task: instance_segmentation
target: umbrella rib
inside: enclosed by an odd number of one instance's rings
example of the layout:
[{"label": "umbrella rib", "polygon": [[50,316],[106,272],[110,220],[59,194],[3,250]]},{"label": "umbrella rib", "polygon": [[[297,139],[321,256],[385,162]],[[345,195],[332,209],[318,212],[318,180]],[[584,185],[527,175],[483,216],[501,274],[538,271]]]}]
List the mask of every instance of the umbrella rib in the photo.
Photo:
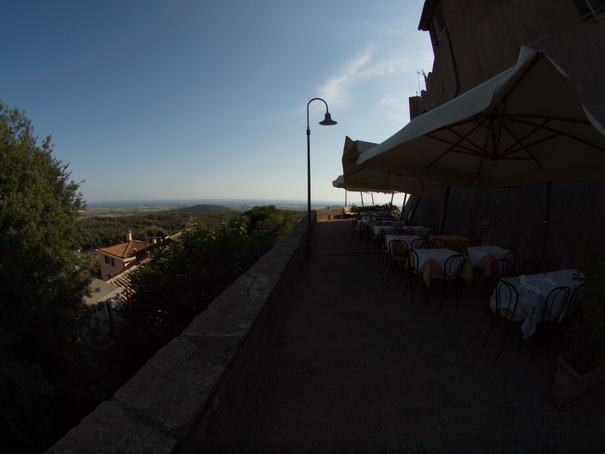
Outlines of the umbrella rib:
[{"label": "umbrella rib", "polygon": [[[545,125],[552,120],[567,122],[572,123],[587,125],[591,125],[589,121],[569,119],[561,117],[541,117],[548,119],[541,128],[542,129],[550,132],[555,135],[559,135],[567,137],[571,139],[605,152],[605,147],[601,147],[590,142],[573,135],[545,126]],[[540,118],[539,116],[521,115],[515,115],[510,118],[519,123],[530,125],[534,125],[536,124],[528,121],[524,121],[519,118]]]},{"label": "umbrella rib", "polygon": [[[439,128],[424,135],[425,136],[438,141],[452,145],[439,156],[429,163],[427,167],[430,167],[438,161],[449,152],[453,152],[475,156],[484,156],[484,149],[467,137],[480,127],[486,120],[484,117],[477,117],[480,119],[473,128],[464,135],[461,134],[453,128],[458,125],[469,121],[461,122]],[[449,140],[433,135],[442,131],[447,130],[459,138],[459,140],[454,141]],[[467,141],[471,146],[464,146],[461,142]]]}]

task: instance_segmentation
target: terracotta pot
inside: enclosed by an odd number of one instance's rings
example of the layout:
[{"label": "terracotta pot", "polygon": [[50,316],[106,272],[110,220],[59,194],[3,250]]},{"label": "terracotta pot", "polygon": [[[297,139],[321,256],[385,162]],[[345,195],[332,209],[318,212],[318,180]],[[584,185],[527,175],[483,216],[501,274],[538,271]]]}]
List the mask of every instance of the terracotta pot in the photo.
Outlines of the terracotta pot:
[{"label": "terracotta pot", "polygon": [[589,393],[602,383],[605,376],[605,369],[600,369],[582,374],[580,374],[569,364],[575,359],[576,354],[570,351],[559,356],[557,360],[559,365],[551,390],[548,394],[559,408],[565,408],[576,402]]}]

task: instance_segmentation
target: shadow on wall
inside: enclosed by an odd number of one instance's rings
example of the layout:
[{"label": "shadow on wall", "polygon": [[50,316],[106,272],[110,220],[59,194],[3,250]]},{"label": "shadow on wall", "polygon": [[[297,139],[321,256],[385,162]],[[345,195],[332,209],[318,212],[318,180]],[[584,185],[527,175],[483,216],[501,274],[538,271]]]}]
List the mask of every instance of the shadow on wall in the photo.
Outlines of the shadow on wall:
[{"label": "shadow on wall", "polygon": [[[443,233],[461,235],[503,247],[516,249],[521,259],[538,261],[545,231],[546,193],[546,183],[535,183],[512,188],[494,189],[473,189],[451,187]],[[598,207],[605,206],[605,182],[557,182],[552,184],[552,193],[544,262],[555,261],[562,268],[577,267],[582,249],[588,249],[597,253],[605,251],[602,229],[605,224],[605,212]],[[439,226],[443,210],[444,194],[421,197],[413,221],[422,225]],[[408,210],[413,208],[417,198],[413,195],[407,205]]]}]

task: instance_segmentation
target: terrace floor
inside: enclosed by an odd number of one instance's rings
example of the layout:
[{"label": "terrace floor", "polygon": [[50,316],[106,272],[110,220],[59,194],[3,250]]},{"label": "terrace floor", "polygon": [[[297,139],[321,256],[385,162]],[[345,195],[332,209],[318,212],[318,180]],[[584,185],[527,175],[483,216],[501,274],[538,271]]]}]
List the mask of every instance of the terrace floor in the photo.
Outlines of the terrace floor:
[{"label": "terrace floor", "polygon": [[249,453],[266,452],[292,453],[391,452],[533,452],[550,453],[605,452],[605,385],[566,410],[558,410],[546,395],[556,371],[556,356],[539,349],[534,360],[517,350],[517,337],[511,335],[499,359],[494,360],[501,336],[495,331],[486,349],[481,348],[488,329],[487,297],[480,282],[464,289],[463,299],[458,309],[450,299],[440,311],[437,296],[425,306],[422,294],[417,294],[412,303],[409,292],[404,298],[399,273],[387,281],[387,272],[376,268],[377,254],[365,252],[365,244],[351,238],[351,221],[318,222],[313,239],[313,251],[287,309],[283,337],[259,393],[253,413],[244,421],[245,431],[220,447],[221,451]]}]

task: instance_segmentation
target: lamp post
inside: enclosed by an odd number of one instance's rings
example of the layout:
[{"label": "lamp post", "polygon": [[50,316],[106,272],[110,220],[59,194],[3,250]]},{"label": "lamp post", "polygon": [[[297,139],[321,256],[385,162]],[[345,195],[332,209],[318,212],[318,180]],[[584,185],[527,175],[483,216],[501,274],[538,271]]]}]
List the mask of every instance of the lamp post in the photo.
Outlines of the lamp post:
[{"label": "lamp post", "polygon": [[337,124],[337,122],[332,119],[329,111],[327,102],[321,98],[312,98],[307,104],[307,127],[306,131],[307,139],[307,208],[307,220],[308,224],[307,237],[307,258],[309,258],[311,254],[311,175],[310,152],[310,138],[309,115],[309,105],[314,101],[318,100],[323,102],[326,107],[325,119],[319,122],[320,125],[329,126]]}]

